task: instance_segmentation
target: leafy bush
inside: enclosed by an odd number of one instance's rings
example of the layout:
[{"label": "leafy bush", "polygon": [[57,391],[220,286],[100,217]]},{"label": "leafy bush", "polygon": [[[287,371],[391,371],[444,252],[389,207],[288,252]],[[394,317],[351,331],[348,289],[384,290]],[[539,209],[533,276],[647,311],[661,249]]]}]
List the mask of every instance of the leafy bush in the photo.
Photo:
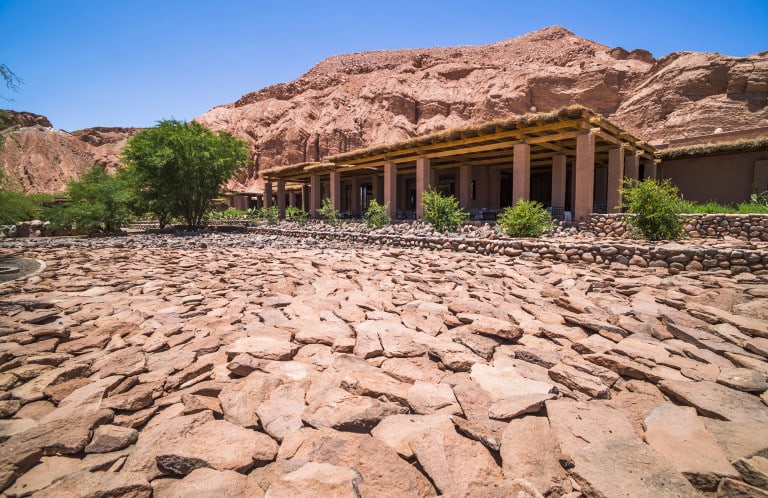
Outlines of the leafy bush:
[{"label": "leafy bush", "polygon": [[633,229],[636,235],[641,236],[649,240],[675,240],[683,236],[684,230],[680,217],[683,206],[678,194],[678,190],[669,180],[659,181],[648,179],[641,181],[627,178],[621,191],[623,198],[623,206],[627,208],[628,213],[635,216],[628,216],[627,221]]},{"label": "leafy bush", "polygon": [[23,221],[27,221],[41,217],[41,212],[43,208],[43,202],[52,199],[52,196],[44,194],[25,194],[21,192],[0,189],[0,225],[11,225]]},{"label": "leafy bush", "polygon": [[438,232],[455,231],[462,225],[468,221],[469,214],[461,208],[457,199],[453,196],[446,196],[432,188],[423,193],[424,220],[431,224]]},{"label": "leafy bush", "polygon": [[71,181],[67,188],[67,195],[70,202],[65,205],[53,207],[45,210],[43,216],[50,221],[54,228],[63,228],[70,229],[75,228],[96,231],[115,232],[134,217],[129,207],[132,199],[132,192],[122,176],[110,176],[100,165],[94,165],[83,174],[80,179]]},{"label": "leafy bush", "polygon": [[514,237],[538,237],[552,228],[552,219],[551,215],[544,207],[541,203],[534,201],[527,201],[521,198],[515,207],[507,207],[499,216],[497,220],[497,226],[501,228],[507,235]]},{"label": "leafy bush", "polygon": [[369,228],[375,227],[380,229],[391,223],[391,219],[387,212],[387,204],[381,205],[374,199],[372,199],[365,214],[366,223]]},{"label": "leafy bush", "polygon": [[335,227],[341,226],[343,224],[343,220],[341,220],[339,211],[335,209],[332,202],[330,198],[326,198],[322,200],[322,205],[320,209],[318,209],[318,214],[322,216],[326,221],[326,222]]},{"label": "leafy bush", "polygon": [[287,206],[286,209],[286,218],[289,220],[294,221],[303,226],[308,222],[309,217],[309,213],[298,207],[294,206]]},{"label": "leafy bush", "polygon": [[756,204],[761,205],[768,208],[768,191],[766,191],[759,193],[755,191],[755,192],[751,194],[750,199],[750,204]]},{"label": "leafy bush", "polygon": [[253,208],[249,211],[252,219],[264,220],[270,225],[276,225],[279,221],[279,208],[275,205],[273,205],[268,208]]}]

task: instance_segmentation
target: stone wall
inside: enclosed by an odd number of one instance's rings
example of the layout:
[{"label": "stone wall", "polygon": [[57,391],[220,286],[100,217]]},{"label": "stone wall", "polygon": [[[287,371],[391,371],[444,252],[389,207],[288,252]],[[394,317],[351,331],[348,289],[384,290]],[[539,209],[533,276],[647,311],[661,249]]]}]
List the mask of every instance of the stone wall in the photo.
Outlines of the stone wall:
[{"label": "stone wall", "polygon": [[688,271],[729,270],[734,273],[765,272],[768,267],[768,249],[747,249],[728,247],[692,247],[676,244],[651,244],[605,240],[589,242],[559,241],[555,239],[511,239],[504,237],[475,238],[450,235],[428,236],[355,232],[342,229],[310,229],[258,226],[249,230],[264,235],[273,235],[322,240],[341,240],[349,243],[391,247],[416,248],[426,250],[449,250],[488,255],[497,254],[530,259],[547,259],[556,261],[612,264],[613,263],[627,266],[668,268],[671,272]]},{"label": "stone wall", "polygon": [[[758,242],[768,241],[768,214],[689,214],[683,215],[686,231],[691,238],[722,238],[726,236],[733,237],[743,241]],[[593,214],[585,221],[578,224],[579,231],[589,231],[600,237],[630,238],[631,232],[623,214]]]}]

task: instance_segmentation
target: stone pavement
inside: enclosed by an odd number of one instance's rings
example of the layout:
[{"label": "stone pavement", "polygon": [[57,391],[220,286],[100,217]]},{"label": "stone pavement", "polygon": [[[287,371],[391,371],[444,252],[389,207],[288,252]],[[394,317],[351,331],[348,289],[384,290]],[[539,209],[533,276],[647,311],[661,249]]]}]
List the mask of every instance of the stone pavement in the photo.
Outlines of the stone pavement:
[{"label": "stone pavement", "polygon": [[41,273],[0,285],[0,487],[5,496],[607,496],[768,496],[768,276],[761,273],[702,272],[519,259],[457,252],[365,247],[250,235],[136,238],[44,240],[0,243],[0,256],[42,259],[47,265]]}]

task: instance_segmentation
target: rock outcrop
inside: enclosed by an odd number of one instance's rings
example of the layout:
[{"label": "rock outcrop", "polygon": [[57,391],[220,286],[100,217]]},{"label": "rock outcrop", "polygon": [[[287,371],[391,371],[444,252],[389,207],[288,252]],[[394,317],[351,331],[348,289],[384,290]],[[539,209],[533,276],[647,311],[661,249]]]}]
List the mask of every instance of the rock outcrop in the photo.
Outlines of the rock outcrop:
[{"label": "rock outcrop", "polygon": [[[334,56],[324,60],[294,81],[274,85],[245,95],[233,103],[215,107],[196,119],[211,129],[227,131],[249,142],[252,162],[228,187],[237,190],[258,190],[257,171],[274,166],[320,160],[325,156],[450,128],[533,111],[546,112],[577,103],[601,113],[626,130],[646,140],[657,141],[710,134],[718,127],[727,132],[768,125],[768,51],[745,57],[731,57],[715,53],[673,53],[656,60],[648,51],[609,47],[577,36],[562,27],[552,27],[489,45],[364,52]],[[23,150],[0,152],[0,164],[28,191],[55,191],[64,186],[45,177],[74,175],[92,162],[115,168],[124,140],[136,130],[121,128],[93,128],[64,135],[26,132],[36,138],[21,139]]]}]

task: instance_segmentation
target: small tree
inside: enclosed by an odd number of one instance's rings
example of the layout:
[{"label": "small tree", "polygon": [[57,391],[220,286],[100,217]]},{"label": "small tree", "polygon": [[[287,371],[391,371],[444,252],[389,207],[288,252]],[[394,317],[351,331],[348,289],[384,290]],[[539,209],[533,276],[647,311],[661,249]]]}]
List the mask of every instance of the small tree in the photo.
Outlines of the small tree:
[{"label": "small tree", "polygon": [[381,205],[374,199],[372,199],[365,214],[366,224],[370,228],[374,227],[379,229],[391,223],[391,218],[387,213],[388,204]]},{"label": "small tree", "polygon": [[469,217],[468,213],[461,208],[457,199],[453,196],[445,196],[435,189],[431,188],[423,193],[424,220],[431,224],[438,232],[452,231],[456,231],[459,227],[467,222]]},{"label": "small tree", "polygon": [[245,142],[223,132],[214,133],[198,123],[166,120],[159,122],[157,126],[138,133],[130,139],[122,154],[123,161],[127,164],[126,175],[146,209],[154,213],[162,222],[173,216],[183,217],[189,227],[199,227],[212,199],[218,196],[220,186],[234,176],[247,162],[248,152]]},{"label": "small tree", "polygon": [[317,210],[318,214],[324,218],[331,226],[337,227],[342,225],[343,221],[340,217],[339,211],[335,209],[332,202],[330,198],[323,198],[321,208]]},{"label": "small tree", "polygon": [[115,232],[132,219],[132,214],[130,208],[131,192],[123,179],[118,176],[111,176],[100,165],[94,165],[83,174],[80,179],[71,181],[67,188],[68,204],[51,208],[45,211],[43,215],[55,226],[69,229],[74,228],[96,231]]},{"label": "small tree", "polygon": [[514,207],[507,207],[499,216],[497,220],[497,226],[501,229],[508,235],[514,237],[539,237],[544,233],[552,229],[552,219],[551,215],[544,207],[541,203],[534,201],[527,201],[521,198]]},{"label": "small tree", "polygon": [[633,215],[626,218],[628,223],[636,234],[650,240],[674,240],[680,238],[684,232],[684,228],[680,218],[682,210],[682,203],[677,189],[668,179],[660,182],[650,178],[642,181],[626,178],[621,192],[623,199],[622,206],[627,208],[627,213]]}]

